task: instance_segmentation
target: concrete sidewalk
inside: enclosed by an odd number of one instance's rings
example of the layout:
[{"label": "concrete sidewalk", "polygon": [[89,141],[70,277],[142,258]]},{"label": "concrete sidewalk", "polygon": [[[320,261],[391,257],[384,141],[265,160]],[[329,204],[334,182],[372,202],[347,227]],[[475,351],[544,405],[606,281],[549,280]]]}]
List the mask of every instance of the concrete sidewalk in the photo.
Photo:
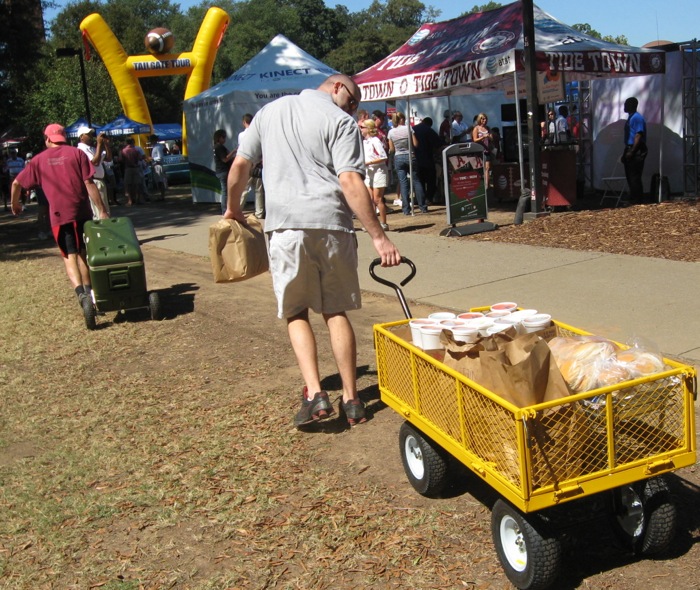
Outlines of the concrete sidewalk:
[{"label": "concrete sidewalk", "polygon": [[[500,301],[515,301],[521,306],[549,313],[557,320],[624,343],[639,339],[657,347],[665,356],[679,357],[685,362],[700,366],[700,320],[695,289],[700,283],[700,264],[630,256],[467,240],[414,233],[405,230],[390,232],[390,236],[403,255],[413,261],[417,268],[416,277],[403,288],[405,298],[427,304],[460,312],[472,307],[488,305]],[[131,216],[140,239],[144,244],[208,258],[208,227],[220,218],[218,205],[184,207],[167,201],[163,203],[114,210],[113,214]],[[394,291],[374,281],[366,270],[376,254],[366,233],[358,232],[361,288],[394,296]],[[398,284],[410,271],[407,265],[393,269],[377,269],[377,274]],[[385,320],[403,319],[403,312],[397,299],[396,316]]]}]

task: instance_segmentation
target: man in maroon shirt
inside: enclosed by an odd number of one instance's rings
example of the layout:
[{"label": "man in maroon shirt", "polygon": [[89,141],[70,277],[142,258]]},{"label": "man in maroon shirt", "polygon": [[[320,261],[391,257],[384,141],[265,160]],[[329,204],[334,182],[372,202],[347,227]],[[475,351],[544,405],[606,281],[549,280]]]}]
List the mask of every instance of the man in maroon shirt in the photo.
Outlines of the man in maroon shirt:
[{"label": "man in maroon shirt", "polygon": [[93,179],[95,169],[85,153],[67,144],[64,128],[57,124],[50,124],[44,131],[46,150],[34,157],[14,180],[11,189],[11,206],[13,215],[19,215],[23,209],[20,200],[22,188],[29,189],[40,186],[43,190],[49,203],[49,216],[53,235],[63,257],[67,274],[82,305],[84,299],[89,296],[91,285],[85,254],[85,245],[83,239],[83,226],[86,221],[92,219],[91,200],[101,220],[109,217]]}]

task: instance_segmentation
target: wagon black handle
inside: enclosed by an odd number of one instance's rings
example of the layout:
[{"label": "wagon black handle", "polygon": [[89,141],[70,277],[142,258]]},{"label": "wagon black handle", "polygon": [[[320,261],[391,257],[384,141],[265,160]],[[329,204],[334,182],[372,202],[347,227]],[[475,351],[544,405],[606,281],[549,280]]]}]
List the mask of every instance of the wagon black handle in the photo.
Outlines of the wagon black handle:
[{"label": "wagon black handle", "polygon": [[404,278],[398,285],[388,280],[378,276],[375,272],[374,268],[381,265],[381,259],[379,258],[374,259],[370,264],[369,269],[370,276],[376,281],[395,290],[400,302],[406,318],[410,319],[412,316],[402,291],[400,287],[404,286],[413,279],[416,273],[416,266],[411,260],[405,257],[401,257],[400,262],[408,265],[411,269],[409,275]]}]

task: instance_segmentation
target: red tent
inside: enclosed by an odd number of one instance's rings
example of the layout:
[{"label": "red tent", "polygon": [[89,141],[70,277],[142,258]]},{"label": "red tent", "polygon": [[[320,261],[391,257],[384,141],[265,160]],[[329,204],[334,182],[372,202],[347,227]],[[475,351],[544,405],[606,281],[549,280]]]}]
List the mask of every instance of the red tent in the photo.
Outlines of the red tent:
[{"label": "red tent", "polygon": [[[514,72],[524,73],[523,10],[522,2],[518,1],[501,8],[448,21],[423,24],[410,39],[390,55],[353,77],[362,90],[363,101],[389,100],[398,98],[443,95],[514,87]],[[666,55],[657,49],[643,49],[609,43],[586,35],[562,23],[535,6],[534,11],[537,69],[550,79],[565,78],[567,82],[573,80],[664,73]]]}]

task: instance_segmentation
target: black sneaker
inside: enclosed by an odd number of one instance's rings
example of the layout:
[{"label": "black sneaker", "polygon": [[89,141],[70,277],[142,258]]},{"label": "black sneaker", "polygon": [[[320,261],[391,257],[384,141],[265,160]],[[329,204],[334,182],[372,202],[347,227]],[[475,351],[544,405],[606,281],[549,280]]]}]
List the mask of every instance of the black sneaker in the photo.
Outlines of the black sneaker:
[{"label": "black sneaker", "polygon": [[364,405],[360,399],[353,399],[346,402],[341,400],[341,410],[345,415],[348,422],[351,427],[360,424],[365,423],[367,419]]},{"label": "black sneaker", "polygon": [[324,391],[319,392],[314,395],[313,399],[309,400],[306,395],[307,389],[305,386],[302,392],[302,402],[301,407],[294,419],[294,425],[298,427],[315,422],[321,421],[330,417],[335,411],[329,399],[328,393]]}]

